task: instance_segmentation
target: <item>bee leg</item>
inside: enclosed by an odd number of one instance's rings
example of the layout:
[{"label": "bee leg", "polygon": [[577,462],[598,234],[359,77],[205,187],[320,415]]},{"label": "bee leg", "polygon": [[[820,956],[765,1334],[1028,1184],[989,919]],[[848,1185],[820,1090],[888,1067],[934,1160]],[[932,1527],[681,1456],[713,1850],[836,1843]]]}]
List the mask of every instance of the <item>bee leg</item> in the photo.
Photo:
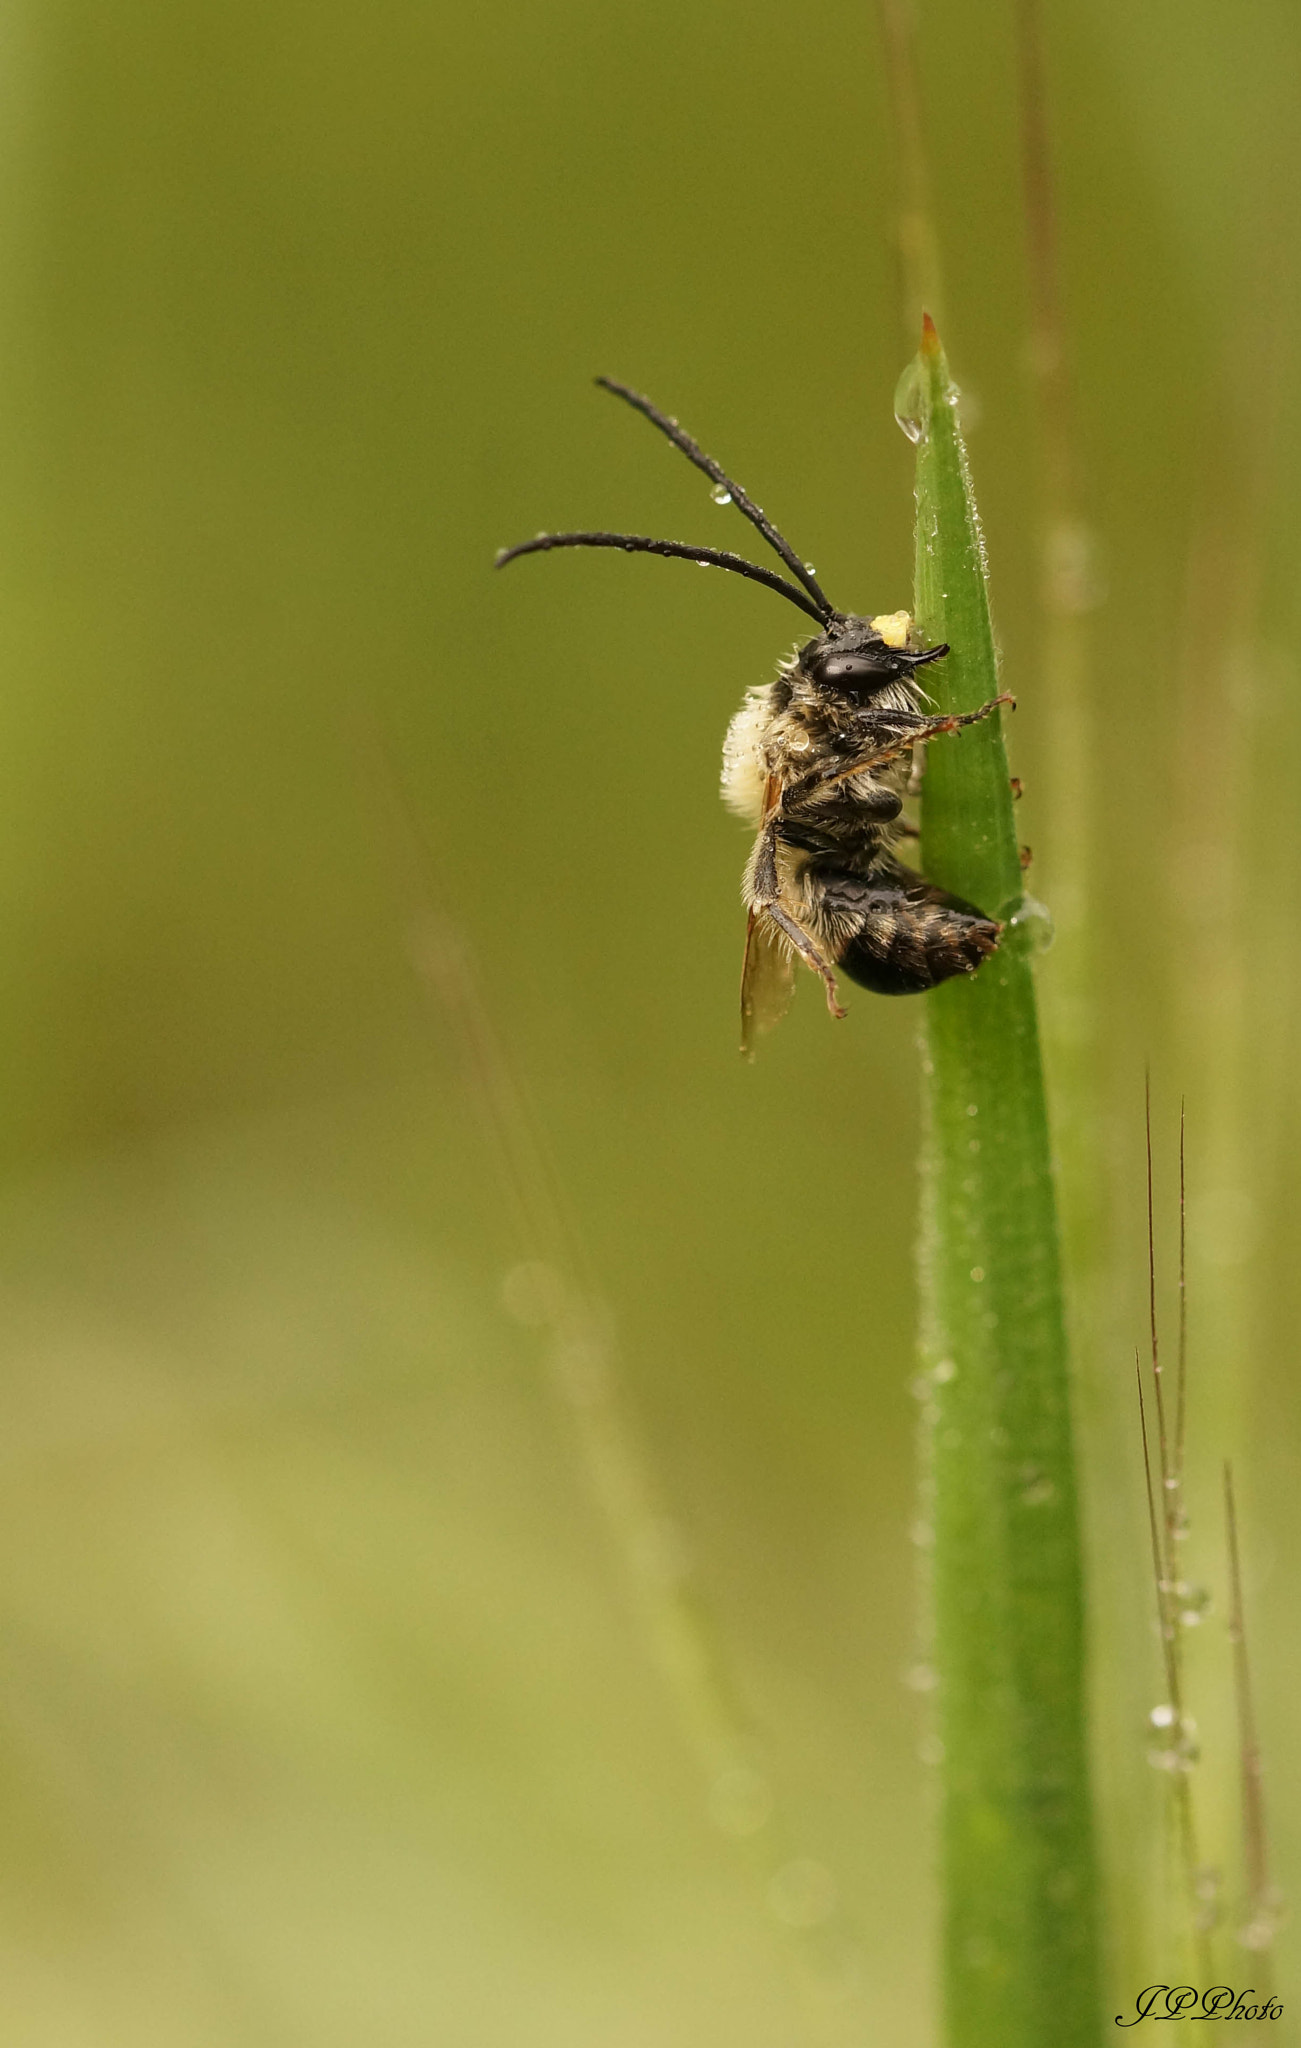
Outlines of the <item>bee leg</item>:
[{"label": "bee leg", "polygon": [[752,919],[758,912],[766,915],[786,937],[805,964],[823,979],[828,1007],[834,1017],[842,1018],[848,1013],[839,1005],[835,980],[831,966],[805,931],[779,904],[780,887],[776,854],[781,817],[782,789],[777,777],[770,777],[767,785],[763,823],[755,847],[747,880],[747,893]]},{"label": "bee leg", "polygon": [[776,856],[777,839],[780,816],[775,812],[764,824],[756,842],[750,873],[749,888],[758,906],[765,908],[776,900],[779,890]]},{"label": "bee leg", "polygon": [[842,1020],[848,1013],[839,1005],[836,982],[831,966],[801,926],[774,900],[756,905],[782,931],[806,966],[820,975],[824,983],[828,1008],[834,1017]]},{"label": "bee leg", "polygon": [[983,721],[1004,704],[1015,710],[1017,700],[1009,693],[1005,692],[970,712],[963,714],[949,714],[926,719],[923,724],[915,728],[911,737],[913,742],[931,739]]},{"label": "bee leg", "polygon": [[903,735],[896,729],[875,748],[866,751],[850,764],[833,762],[787,786],[785,798],[846,781],[894,761],[917,745],[982,721],[1002,704],[1014,705],[1015,699],[1005,693],[972,712],[939,716],[918,721]]}]

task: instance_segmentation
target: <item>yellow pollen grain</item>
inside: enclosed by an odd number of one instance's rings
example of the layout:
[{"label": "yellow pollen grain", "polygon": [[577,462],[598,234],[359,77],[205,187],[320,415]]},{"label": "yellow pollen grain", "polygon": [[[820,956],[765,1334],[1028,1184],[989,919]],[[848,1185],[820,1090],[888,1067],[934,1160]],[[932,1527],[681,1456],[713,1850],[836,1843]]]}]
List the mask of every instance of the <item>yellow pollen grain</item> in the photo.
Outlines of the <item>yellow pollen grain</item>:
[{"label": "yellow pollen grain", "polygon": [[896,649],[906,649],[913,622],[911,616],[902,610],[893,614],[876,616],[870,620],[871,629],[889,646]]}]

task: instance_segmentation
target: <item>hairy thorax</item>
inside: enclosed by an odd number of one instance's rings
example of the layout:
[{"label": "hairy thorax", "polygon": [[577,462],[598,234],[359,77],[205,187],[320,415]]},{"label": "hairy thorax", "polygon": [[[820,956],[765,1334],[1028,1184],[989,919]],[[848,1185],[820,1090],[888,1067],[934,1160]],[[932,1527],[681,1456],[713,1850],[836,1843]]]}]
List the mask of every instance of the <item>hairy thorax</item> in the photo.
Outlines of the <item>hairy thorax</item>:
[{"label": "hairy thorax", "polygon": [[726,805],[753,827],[761,826],[774,787],[782,792],[779,840],[791,856],[781,863],[793,879],[811,857],[835,855],[840,864],[860,868],[881,857],[898,835],[895,822],[911,771],[909,755],[835,780],[836,763],[851,764],[871,748],[891,710],[915,714],[919,693],[901,680],[874,694],[869,715],[860,703],[814,686],[792,661],[771,683],[749,691],[728,730],[723,755],[722,792]]}]

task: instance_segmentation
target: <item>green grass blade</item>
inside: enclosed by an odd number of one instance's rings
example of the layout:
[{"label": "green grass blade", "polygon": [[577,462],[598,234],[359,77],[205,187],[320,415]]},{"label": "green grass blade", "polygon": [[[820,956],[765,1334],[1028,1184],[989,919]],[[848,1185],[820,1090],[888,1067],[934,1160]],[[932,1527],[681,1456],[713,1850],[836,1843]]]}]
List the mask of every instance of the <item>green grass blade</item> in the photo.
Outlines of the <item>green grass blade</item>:
[{"label": "green grass blade", "polygon": [[[1084,1714],[1083,1593],[1055,1208],[1030,956],[1036,921],[1017,914],[1023,885],[999,715],[929,747],[923,795],[923,862],[928,877],[1010,923],[999,950],[975,977],[954,979],[926,997],[922,1270],[924,1345],[931,1374],[929,1457],[941,1765],[946,2039],[950,2048],[1066,2048],[1100,2038],[1096,1892]],[[982,544],[947,366],[934,328],[927,322],[907,407],[918,427],[916,615],[926,642],[949,641],[949,659],[924,673],[941,711],[970,709],[999,693]]]}]

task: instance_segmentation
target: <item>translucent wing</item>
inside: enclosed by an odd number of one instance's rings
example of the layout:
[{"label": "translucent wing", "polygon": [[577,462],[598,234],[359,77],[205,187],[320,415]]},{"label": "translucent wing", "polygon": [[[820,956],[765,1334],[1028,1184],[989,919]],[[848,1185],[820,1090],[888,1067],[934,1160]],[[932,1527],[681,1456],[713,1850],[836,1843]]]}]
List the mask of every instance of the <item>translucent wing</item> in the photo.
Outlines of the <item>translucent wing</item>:
[{"label": "translucent wing", "polygon": [[768,917],[761,911],[751,910],[749,917],[741,989],[742,1052],[748,1059],[753,1057],[757,1038],[775,1027],[789,1007],[795,980],[795,963],[789,946]]}]

